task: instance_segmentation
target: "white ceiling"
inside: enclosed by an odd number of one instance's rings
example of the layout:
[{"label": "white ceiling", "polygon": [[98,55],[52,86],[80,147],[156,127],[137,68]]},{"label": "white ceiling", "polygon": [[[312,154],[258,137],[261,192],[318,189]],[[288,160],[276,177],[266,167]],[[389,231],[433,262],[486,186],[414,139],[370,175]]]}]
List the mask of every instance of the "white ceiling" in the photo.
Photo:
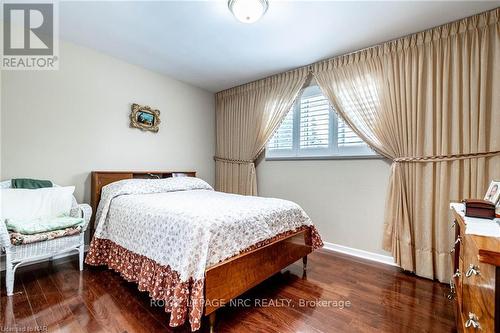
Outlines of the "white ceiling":
[{"label": "white ceiling", "polygon": [[500,1],[394,1],[390,2],[372,1],[283,1],[271,0],[268,12],[259,22],[249,25],[236,21],[227,8],[227,1],[221,1],[115,2],[60,2],[60,38],[89,47],[213,92],[218,91],[333,56],[346,53],[500,6]]}]

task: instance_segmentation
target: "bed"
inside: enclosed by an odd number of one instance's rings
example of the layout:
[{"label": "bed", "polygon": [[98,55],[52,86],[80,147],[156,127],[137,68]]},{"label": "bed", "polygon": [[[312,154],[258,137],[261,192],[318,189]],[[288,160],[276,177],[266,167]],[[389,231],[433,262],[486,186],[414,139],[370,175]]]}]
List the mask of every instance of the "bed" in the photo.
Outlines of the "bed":
[{"label": "bed", "polygon": [[308,216],[298,205],[287,200],[236,195],[214,191],[205,181],[196,178],[196,172],[130,172],[94,171],[91,176],[91,203],[96,214],[89,227],[93,235],[86,261],[89,265],[104,265],[118,272],[127,280],[137,283],[139,290],[148,292],[150,296],[170,313],[170,326],[175,327],[183,324],[188,319],[193,331],[199,330],[203,316],[208,316],[212,332],[214,327],[216,310],[243,293],[301,258],[306,269],[308,254],[323,245],[320,237]]}]

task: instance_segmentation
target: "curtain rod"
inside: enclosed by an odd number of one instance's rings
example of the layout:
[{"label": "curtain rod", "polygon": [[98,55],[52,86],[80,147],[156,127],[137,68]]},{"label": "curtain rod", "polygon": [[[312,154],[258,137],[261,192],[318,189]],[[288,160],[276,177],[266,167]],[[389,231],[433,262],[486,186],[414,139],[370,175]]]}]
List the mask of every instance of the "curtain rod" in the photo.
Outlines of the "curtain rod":
[{"label": "curtain rod", "polygon": [[317,64],[338,58],[344,57],[362,52],[379,47],[383,45],[397,41],[414,35],[427,32],[451,24],[490,12],[498,11],[500,7],[497,7],[492,9],[488,10],[459,19],[445,23],[429,28],[415,32],[411,33],[398,37],[382,42],[360,49],[334,56],[327,57],[307,65],[301,66],[288,70],[274,74],[258,79],[254,80],[229,88],[219,91],[215,93],[216,95],[224,91],[230,90],[256,82],[270,78],[274,76],[280,75],[286,73],[307,68],[310,73],[312,72],[312,67]]}]

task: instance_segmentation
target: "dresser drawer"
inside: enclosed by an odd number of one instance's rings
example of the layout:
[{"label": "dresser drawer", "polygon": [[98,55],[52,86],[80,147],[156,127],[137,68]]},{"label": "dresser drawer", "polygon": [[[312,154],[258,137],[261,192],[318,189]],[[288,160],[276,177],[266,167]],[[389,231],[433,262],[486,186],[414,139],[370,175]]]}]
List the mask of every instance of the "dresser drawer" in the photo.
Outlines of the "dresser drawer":
[{"label": "dresser drawer", "polygon": [[[467,235],[464,240],[467,245],[464,249],[463,267],[461,271],[462,295],[461,303],[462,320],[469,321],[468,327],[465,332],[495,332],[494,324],[495,300],[496,267],[485,263],[479,263],[477,255],[477,250],[471,241],[467,242]],[[475,327],[475,323],[479,323],[480,329]]]},{"label": "dresser drawer", "polygon": [[[461,209],[457,210],[454,208],[453,212],[454,218],[455,235],[452,246],[453,262],[453,287],[455,291],[455,303],[456,325],[459,333],[463,332],[500,333],[500,238],[465,234],[466,221],[461,214]],[[457,238],[461,240],[456,242]]]}]

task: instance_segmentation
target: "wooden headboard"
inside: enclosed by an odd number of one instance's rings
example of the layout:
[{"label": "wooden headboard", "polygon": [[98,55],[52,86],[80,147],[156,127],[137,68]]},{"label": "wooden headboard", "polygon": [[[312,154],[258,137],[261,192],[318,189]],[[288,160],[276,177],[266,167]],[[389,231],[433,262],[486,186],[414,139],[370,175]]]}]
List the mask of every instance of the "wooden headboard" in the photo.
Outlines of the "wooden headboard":
[{"label": "wooden headboard", "polygon": [[93,215],[89,227],[91,235],[93,235],[94,231],[95,214],[100,200],[102,187],[119,180],[139,178],[142,179],[159,179],[180,176],[196,177],[196,171],[92,171],[91,176],[91,204],[93,211]]}]

